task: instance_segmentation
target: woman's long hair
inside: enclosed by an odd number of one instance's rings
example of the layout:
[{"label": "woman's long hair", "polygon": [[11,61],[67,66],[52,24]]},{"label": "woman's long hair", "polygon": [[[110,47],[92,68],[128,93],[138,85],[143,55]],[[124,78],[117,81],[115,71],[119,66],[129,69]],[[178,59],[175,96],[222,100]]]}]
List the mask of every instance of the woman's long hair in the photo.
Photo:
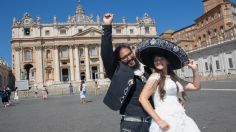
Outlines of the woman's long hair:
[{"label": "woman's long hair", "polygon": [[[164,88],[165,85],[166,75],[170,75],[171,79],[176,83],[178,81],[178,77],[177,76],[169,65],[167,65],[167,72],[166,74],[163,70],[159,70],[154,67],[155,71],[156,72],[160,74],[160,80],[158,80],[154,83],[153,87],[156,88],[157,88],[158,85],[158,89],[159,95],[161,99],[162,100],[163,100],[165,95],[166,95],[166,92]],[[181,94],[183,95],[179,95],[179,89],[178,85],[176,85],[177,87],[177,96],[181,96],[183,97],[179,100],[182,101],[186,101],[186,93],[183,91]]]}]

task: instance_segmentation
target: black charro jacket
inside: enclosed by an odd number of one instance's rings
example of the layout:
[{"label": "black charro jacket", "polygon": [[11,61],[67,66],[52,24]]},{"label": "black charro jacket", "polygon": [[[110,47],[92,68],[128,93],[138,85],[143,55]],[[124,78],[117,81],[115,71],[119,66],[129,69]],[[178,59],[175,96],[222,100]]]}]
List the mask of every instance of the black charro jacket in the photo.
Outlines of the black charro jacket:
[{"label": "black charro jacket", "polygon": [[[115,60],[114,55],[112,44],[112,26],[110,25],[103,25],[103,32],[101,46],[101,55],[107,77],[111,80],[111,83],[103,101],[110,109],[115,110],[121,110],[122,112],[122,107],[125,103],[125,107],[129,102],[125,101],[131,99],[127,99],[127,97],[133,87],[133,85],[137,79],[137,76],[135,80],[134,70],[126,65],[117,60],[118,61]],[[150,74],[151,70],[145,67],[145,71],[148,71],[148,75]],[[141,88],[138,88],[142,90],[143,84],[142,87],[138,86]],[[142,91],[138,90],[139,94]],[[136,107],[142,107],[140,106],[142,105],[138,106]],[[134,98],[137,98],[137,94],[136,97]]]}]

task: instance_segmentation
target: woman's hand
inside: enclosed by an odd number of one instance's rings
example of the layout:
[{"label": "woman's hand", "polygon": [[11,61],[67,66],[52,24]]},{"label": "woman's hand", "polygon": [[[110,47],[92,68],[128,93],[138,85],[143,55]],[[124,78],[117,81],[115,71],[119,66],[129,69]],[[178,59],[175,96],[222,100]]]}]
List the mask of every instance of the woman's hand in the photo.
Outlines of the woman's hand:
[{"label": "woman's hand", "polygon": [[170,126],[169,125],[166,121],[162,120],[161,119],[158,123],[159,127],[163,130],[168,130]]},{"label": "woman's hand", "polygon": [[104,25],[111,25],[111,24],[113,20],[113,14],[109,13],[107,13],[105,14],[104,15],[103,19]]},{"label": "woman's hand", "polygon": [[197,66],[196,61],[192,60],[194,59],[189,59],[188,67],[195,71],[196,71],[198,67]]}]

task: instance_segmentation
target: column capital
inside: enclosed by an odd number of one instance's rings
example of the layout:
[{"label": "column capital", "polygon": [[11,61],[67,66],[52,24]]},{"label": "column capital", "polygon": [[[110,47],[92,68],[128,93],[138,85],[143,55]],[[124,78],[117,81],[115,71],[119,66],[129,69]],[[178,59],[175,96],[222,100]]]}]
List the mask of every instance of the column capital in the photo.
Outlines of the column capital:
[{"label": "column capital", "polygon": [[46,49],[52,49],[56,46],[50,45],[48,45],[43,47]]},{"label": "column capital", "polygon": [[16,52],[21,51],[21,47],[14,47],[15,51],[18,51]]},{"label": "column capital", "polygon": [[76,46],[74,45],[69,45],[69,48],[74,49],[75,49]]},{"label": "column capital", "polygon": [[41,46],[35,46],[35,50],[42,50],[44,48]]},{"label": "column capital", "polygon": [[55,45],[54,44],[53,49],[59,49],[61,47],[59,45]]}]

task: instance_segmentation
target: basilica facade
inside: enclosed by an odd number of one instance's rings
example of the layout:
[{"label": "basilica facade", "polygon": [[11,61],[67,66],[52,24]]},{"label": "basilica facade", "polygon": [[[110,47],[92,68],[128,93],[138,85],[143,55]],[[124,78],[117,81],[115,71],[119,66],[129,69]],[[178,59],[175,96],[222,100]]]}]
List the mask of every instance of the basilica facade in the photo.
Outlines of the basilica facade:
[{"label": "basilica facade", "polygon": [[[12,47],[12,69],[15,76],[16,80],[29,80],[30,84],[50,85],[57,84],[64,82],[79,82],[82,80],[91,81],[96,79],[101,80],[106,78],[106,76],[100,54],[100,50],[102,30],[102,22],[99,16],[95,18],[91,15],[89,16],[85,15],[83,8],[79,3],[76,8],[75,15],[69,16],[67,22],[58,22],[55,16],[52,19],[52,23],[44,24],[40,22],[40,17],[32,18],[29,13],[25,13],[22,19],[13,18],[12,33],[12,37],[11,41]],[[143,17],[137,17],[136,22],[132,23],[127,22],[125,18],[122,18],[121,22],[113,22],[113,46],[115,47],[122,43],[129,44],[134,51],[137,44],[143,40],[149,38],[153,38],[157,37],[156,25],[155,20],[151,19],[146,12]]]}]

